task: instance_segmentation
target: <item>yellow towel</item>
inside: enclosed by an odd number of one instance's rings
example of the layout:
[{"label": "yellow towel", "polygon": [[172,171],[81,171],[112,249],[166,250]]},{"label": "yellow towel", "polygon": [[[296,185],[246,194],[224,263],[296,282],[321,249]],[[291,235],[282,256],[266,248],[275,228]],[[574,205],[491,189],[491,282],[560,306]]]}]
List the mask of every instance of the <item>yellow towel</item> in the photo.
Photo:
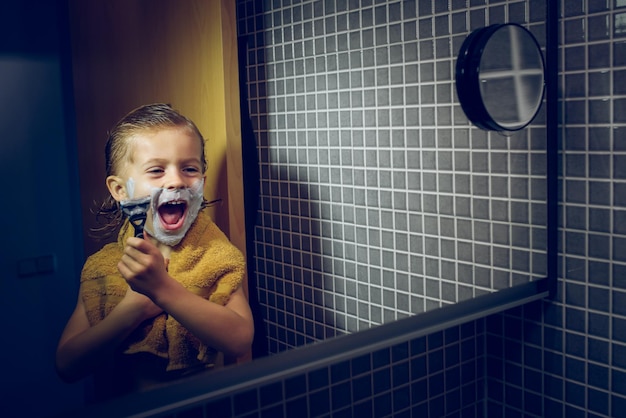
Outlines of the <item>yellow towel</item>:
[{"label": "yellow towel", "polygon": [[[245,262],[242,254],[204,212],[200,212],[196,220],[181,242],[172,248],[168,269],[170,275],[181,283],[190,291],[220,305],[225,305],[244,277],[245,269]],[[215,361],[216,351],[202,343],[171,316],[163,313],[141,325],[128,339],[129,344],[124,353],[130,354],[143,352],[150,353],[168,360],[166,371],[179,370],[203,365],[209,367]],[[81,274],[82,296],[89,321],[92,326],[101,321],[122,300],[129,286],[116,268],[121,257],[126,240],[133,232],[127,221],[120,231],[117,242],[105,245],[100,251],[89,257],[84,266]]]}]

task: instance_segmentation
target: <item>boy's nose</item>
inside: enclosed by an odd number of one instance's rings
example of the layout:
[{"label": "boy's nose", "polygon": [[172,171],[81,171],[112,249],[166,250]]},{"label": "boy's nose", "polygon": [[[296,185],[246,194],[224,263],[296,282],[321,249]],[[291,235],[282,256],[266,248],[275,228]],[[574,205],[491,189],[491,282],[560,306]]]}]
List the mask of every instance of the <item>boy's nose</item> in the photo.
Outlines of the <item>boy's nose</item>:
[{"label": "boy's nose", "polygon": [[182,177],[180,173],[171,173],[173,174],[169,175],[164,186],[164,188],[169,189],[176,189],[185,187],[185,184]]}]

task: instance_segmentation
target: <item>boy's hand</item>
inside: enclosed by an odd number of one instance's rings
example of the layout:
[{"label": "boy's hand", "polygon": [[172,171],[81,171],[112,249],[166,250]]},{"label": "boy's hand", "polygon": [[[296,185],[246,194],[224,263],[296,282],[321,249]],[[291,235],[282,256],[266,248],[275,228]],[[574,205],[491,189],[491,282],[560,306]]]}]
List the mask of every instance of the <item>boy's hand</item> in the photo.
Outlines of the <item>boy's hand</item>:
[{"label": "boy's hand", "polygon": [[148,297],[129,288],[120,304],[127,304],[134,310],[136,309],[138,314],[142,321],[152,318],[162,313],[163,309],[157,305]]},{"label": "boy's hand", "polygon": [[158,290],[160,285],[165,283],[169,278],[166,261],[158,248],[150,241],[148,233],[144,229],[144,238],[128,237],[123,255],[118,265],[118,269],[133,290],[154,299],[154,295]]}]

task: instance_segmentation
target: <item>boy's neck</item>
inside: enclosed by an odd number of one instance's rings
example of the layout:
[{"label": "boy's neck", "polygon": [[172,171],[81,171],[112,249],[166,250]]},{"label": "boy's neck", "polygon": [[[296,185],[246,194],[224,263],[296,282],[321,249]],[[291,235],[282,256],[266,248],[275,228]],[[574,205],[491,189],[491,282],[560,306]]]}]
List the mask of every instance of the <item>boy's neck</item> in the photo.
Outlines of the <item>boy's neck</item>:
[{"label": "boy's neck", "polygon": [[164,244],[158,241],[152,237],[149,237],[150,241],[158,248],[165,259],[169,259],[172,251],[172,247],[166,244]]},{"label": "boy's neck", "polygon": [[173,248],[165,244],[159,243],[157,243],[157,247],[161,252],[163,256],[165,259],[169,259]]}]

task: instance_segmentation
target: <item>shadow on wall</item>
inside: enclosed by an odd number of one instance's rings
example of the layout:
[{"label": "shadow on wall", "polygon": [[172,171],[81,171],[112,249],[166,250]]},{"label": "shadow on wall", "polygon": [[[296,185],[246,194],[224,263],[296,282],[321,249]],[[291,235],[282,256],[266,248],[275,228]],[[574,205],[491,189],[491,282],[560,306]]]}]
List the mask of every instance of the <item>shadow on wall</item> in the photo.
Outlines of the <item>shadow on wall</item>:
[{"label": "shadow on wall", "polygon": [[244,212],[246,247],[249,303],[253,314],[255,327],[255,336],[252,348],[252,358],[259,358],[267,355],[267,341],[262,312],[259,305],[255,256],[254,233],[259,203],[259,167],[256,141],[248,107],[247,81],[246,72],[247,62],[246,58],[247,48],[245,40],[240,38],[238,42],[239,84],[239,95],[241,126],[242,156],[244,195]]},{"label": "shadow on wall", "polygon": [[[250,303],[256,320],[255,339],[252,356],[260,357],[338,335],[338,328],[346,329],[335,322],[333,311],[333,268],[329,258],[323,259],[323,254],[333,255],[333,249],[323,245],[322,236],[339,235],[341,231],[328,231],[321,218],[330,219],[331,198],[327,191],[323,196],[309,196],[309,176],[306,167],[286,167],[279,163],[287,161],[284,155],[271,144],[269,124],[265,111],[258,111],[266,108],[265,94],[254,95],[261,99],[249,103],[248,90],[248,57],[249,51],[247,39],[241,37],[238,42],[243,166]],[[264,66],[250,72],[257,88],[266,89],[264,72]],[[256,106],[254,114],[262,114],[257,120],[258,139],[248,106]],[[295,131],[282,140],[294,140]],[[263,164],[259,164],[259,150],[263,154]],[[310,253],[311,257],[302,258],[302,252]],[[263,62],[263,57],[256,57],[255,62]],[[301,149],[305,150],[305,142]]]}]

